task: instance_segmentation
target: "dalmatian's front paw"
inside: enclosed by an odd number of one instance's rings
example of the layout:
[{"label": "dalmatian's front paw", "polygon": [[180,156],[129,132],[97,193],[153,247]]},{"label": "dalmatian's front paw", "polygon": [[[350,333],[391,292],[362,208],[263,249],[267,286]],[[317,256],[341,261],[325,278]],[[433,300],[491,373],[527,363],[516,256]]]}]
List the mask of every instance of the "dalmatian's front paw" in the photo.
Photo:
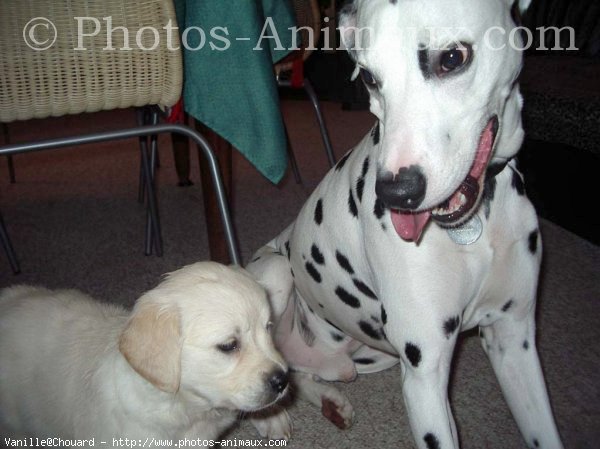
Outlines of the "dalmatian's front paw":
[{"label": "dalmatian's front paw", "polygon": [[261,437],[273,440],[283,440],[287,441],[290,439],[292,431],[292,421],[287,411],[282,407],[276,405],[268,409],[268,411],[253,415],[251,422],[257,430]]},{"label": "dalmatian's front paw", "polygon": [[351,427],[354,415],[353,407],[348,399],[341,393],[336,390],[337,395],[324,395],[321,399],[321,410],[323,415],[335,425],[339,428],[343,430]]}]

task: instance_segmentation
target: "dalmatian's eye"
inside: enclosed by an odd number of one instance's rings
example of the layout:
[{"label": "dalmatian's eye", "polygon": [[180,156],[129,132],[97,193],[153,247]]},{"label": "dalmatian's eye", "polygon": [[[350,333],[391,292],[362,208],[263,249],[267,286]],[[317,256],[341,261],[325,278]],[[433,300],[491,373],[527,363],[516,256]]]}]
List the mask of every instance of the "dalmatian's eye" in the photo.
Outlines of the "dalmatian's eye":
[{"label": "dalmatian's eye", "polygon": [[377,87],[377,81],[371,72],[366,69],[362,68],[360,68],[360,74],[361,78],[367,87]]},{"label": "dalmatian's eye", "polygon": [[439,74],[443,75],[458,69],[466,65],[471,60],[472,49],[470,45],[466,44],[459,44],[459,45],[443,52],[440,57],[439,66]]},{"label": "dalmatian's eye", "polygon": [[218,344],[217,347],[218,350],[224,353],[231,353],[235,351],[239,348],[239,343],[237,339],[232,339],[232,340],[225,342],[227,343]]}]

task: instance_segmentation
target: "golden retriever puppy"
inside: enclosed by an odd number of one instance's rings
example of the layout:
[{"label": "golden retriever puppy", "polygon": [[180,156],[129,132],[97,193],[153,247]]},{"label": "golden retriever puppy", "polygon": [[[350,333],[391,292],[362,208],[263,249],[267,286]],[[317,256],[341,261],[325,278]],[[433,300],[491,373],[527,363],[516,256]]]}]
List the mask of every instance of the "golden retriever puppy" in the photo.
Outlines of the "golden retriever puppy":
[{"label": "golden retriever puppy", "polygon": [[[197,439],[215,439],[234,423],[239,411],[250,412],[268,407],[287,393],[288,367],[272,343],[269,305],[265,292],[244,269],[202,261],[168,274],[164,281],[141,297],[130,312],[121,307],[98,302],[77,291],[17,286],[0,291],[0,425],[19,435],[81,439],[95,439],[95,444],[115,444],[113,439],[126,438],[146,442],[148,438]],[[287,414],[281,409],[274,415],[255,422],[262,435],[272,438],[289,438],[290,424]]]}]

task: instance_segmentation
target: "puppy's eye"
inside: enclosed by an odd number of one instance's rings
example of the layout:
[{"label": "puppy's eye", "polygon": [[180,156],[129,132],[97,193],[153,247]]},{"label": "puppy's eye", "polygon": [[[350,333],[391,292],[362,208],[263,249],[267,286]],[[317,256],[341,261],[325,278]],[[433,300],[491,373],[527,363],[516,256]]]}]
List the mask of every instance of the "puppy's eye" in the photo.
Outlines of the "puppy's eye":
[{"label": "puppy's eye", "polygon": [[225,343],[219,344],[217,346],[218,350],[224,353],[230,353],[237,350],[239,346],[238,340],[236,339],[232,339],[232,340]]},{"label": "puppy's eye", "polygon": [[439,71],[441,75],[451,72],[467,64],[471,60],[472,47],[467,44],[460,44],[457,46],[441,53],[439,64]]},{"label": "puppy's eye", "polygon": [[268,321],[270,322],[267,322],[266,327],[267,332],[272,332],[274,325],[272,321]]},{"label": "puppy's eye", "polygon": [[377,87],[377,81],[371,72],[361,67],[360,70],[360,74],[361,78],[367,87]]}]

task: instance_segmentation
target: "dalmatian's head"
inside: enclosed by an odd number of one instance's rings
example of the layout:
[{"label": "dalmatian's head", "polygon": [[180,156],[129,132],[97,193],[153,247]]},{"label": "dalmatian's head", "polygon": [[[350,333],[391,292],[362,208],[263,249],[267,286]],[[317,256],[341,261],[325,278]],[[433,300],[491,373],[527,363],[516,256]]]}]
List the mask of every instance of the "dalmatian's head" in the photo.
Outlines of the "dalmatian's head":
[{"label": "dalmatian's head", "polygon": [[[504,161],[515,155],[521,145],[523,136],[520,114],[522,102],[516,81],[522,62],[522,40],[511,14],[513,0],[355,0],[345,6],[340,15],[340,31],[343,44],[356,63],[354,77],[360,76],[369,90],[371,111],[378,119],[380,139],[377,144],[377,168],[376,195],[391,211],[393,225],[400,236],[407,241],[417,241],[430,218],[443,227],[457,226],[468,220],[477,208],[480,200],[488,166],[492,160]],[[529,0],[521,0],[521,10],[528,5]]]}]

